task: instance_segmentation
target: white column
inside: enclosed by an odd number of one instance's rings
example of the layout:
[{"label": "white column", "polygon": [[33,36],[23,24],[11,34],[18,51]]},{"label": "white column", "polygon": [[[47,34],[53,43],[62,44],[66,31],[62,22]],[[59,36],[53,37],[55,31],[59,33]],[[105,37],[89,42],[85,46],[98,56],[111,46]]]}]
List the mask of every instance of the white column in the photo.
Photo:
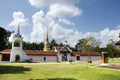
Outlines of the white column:
[{"label": "white column", "polygon": [[67,53],[67,61],[71,60],[71,53]]},{"label": "white column", "polygon": [[58,61],[62,62],[60,61],[62,61],[61,57],[62,59],[62,55],[58,52],[57,54],[58,58]]}]

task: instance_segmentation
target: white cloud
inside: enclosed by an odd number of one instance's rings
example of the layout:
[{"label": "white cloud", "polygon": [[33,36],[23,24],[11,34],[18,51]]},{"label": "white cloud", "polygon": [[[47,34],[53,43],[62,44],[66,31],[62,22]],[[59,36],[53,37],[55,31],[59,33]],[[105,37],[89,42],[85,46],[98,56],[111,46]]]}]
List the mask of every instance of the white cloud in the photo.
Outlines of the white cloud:
[{"label": "white cloud", "polygon": [[48,25],[49,33],[49,37],[52,39],[60,40],[63,39],[71,34],[73,31],[72,29],[68,29],[64,27],[59,25],[59,23],[56,23],[54,19],[48,16],[45,16],[45,14],[42,10],[36,13],[32,16],[33,22],[33,30],[30,35],[31,41],[34,42],[35,41],[40,42],[45,40],[46,36],[46,30]]},{"label": "white cloud", "polygon": [[20,11],[16,12],[14,12],[13,15],[13,19],[9,24],[9,26],[16,26],[14,27],[18,26],[19,23],[21,27],[22,25],[22,27],[27,25],[28,24],[28,20],[29,19],[25,18],[24,14]]},{"label": "white cloud", "polygon": [[99,38],[100,36],[100,41],[101,41],[103,46],[104,46],[108,43],[110,39],[114,39],[112,40],[117,41],[118,39],[118,35],[120,31],[120,29],[116,30],[109,30],[109,28],[105,28],[104,30],[100,31],[100,32],[99,36],[100,34]]},{"label": "white cloud", "polygon": [[77,7],[73,5],[69,5],[71,6],[67,5],[55,4],[53,5],[52,6],[51,4],[50,9],[47,14],[53,17],[58,17],[62,18],[67,17],[74,17],[82,14],[82,10]]},{"label": "white cloud", "polygon": [[25,35],[22,35],[23,39],[23,41],[30,42],[30,41],[29,38],[30,40],[29,36]]},{"label": "white cloud", "polygon": [[55,17],[59,17],[63,18],[68,17],[74,17],[82,14],[82,10],[78,8],[75,4],[78,4],[76,3],[80,1],[78,0],[29,0],[29,3],[34,6],[36,7],[43,8],[45,7],[46,9],[46,7],[50,10],[46,12],[48,13],[47,14],[50,16]]},{"label": "white cloud", "polygon": [[69,25],[76,25],[74,23],[68,20],[63,18],[59,18],[59,22]]},{"label": "white cloud", "polygon": [[45,33],[45,26],[46,28],[45,22],[46,22],[44,18],[43,20],[44,14],[44,12],[42,10],[36,13],[32,16],[33,22],[33,30],[30,35],[30,38],[31,42],[39,42],[43,41],[44,37],[43,37]]},{"label": "white cloud", "polygon": [[79,0],[28,0],[28,1],[31,5],[39,8],[51,6],[51,5],[59,3],[62,4],[69,5],[74,4],[79,2]]},{"label": "white cloud", "polygon": [[32,16],[33,22],[33,30],[30,35],[30,41],[33,42],[42,42],[40,41],[44,42],[46,37],[46,30],[48,25],[49,33],[49,39],[52,40],[50,39],[54,39],[58,42],[63,42],[67,40],[68,43],[72,46],[73,46],[77,43],[79,39],[84,38],[90,37],[91,36],[96,37],[94,38],[102,43],[101,46],[105,47],[109,40],[112,39],[115,41],[119,40],[118,39],[118,35],[120,31],[120,29],[115,30],[111,30],[108,28],[106,28],[102,30],[99,32],[90,32],[84,33],[84,34],[76,30],[71,28],[72,29],[69,29],[65,27],[64,27],[55,21],[52,17],[45,15],[44,11],[40,10],[42,11],[40,11],[36,13]]},{"label": "white cloud", "polygon": [[57,1],[55,0],[29,0],[29,3],[33,6],[42,8],[41,7],[49,6]]},{"label": "white cloud", "polygon": [[51,36],[53,39],[57,39],[61,40],[65,38],[70,35],[71,35],[72,32],[73,34],[74,30],[73,29],[69,29],[61,26],[57,23],[55,24],[54,25],[52,29],[51,34],[54,34]]},{"label": "white cloud", "polygon": [[[72,22],[66,18],[74,18],[74,17],[82,15],[82,10],[78,7],[75,5],[81,0],[29,0],[29,3],[33,6],[43,9],[38,12],[37,12],[32,16],[33,22],[33,27],[32,31],[30,35],[30,39],[28,39],[32,42],[44,42],[46,37],[46,30],[48,25],[49,32],[49,36],[50,40],[53,39],[54,39],[58,42],[63,42],[67,40],[68,43],[72,46],[73,46],[77,43],[78,39],[85,38],[91,36],[95,37],[95,38],[103,44],[100,45],[105,47],[109,40],[112,39],[115,41],[119,40],[118,39],[118,35],[120,31],[119,26],[118,24],[117,30],[111,30],[108,28],[106,28],[98,32],[90,32],[84,33],[84,34],[78,31],[73,28],[67,28],[61,24],[59,23],[63,23],[69,25],[75,25],[74,22]],[[44,8],[48,8],[46,10],[46,12],[44,12]],[[58,19],[58,23],[57,21]]]},{"label": "white cloud", "polygon": [[[30,35],[30,41],[35,42],[33,41],[38,42],[44,41],[46,36],[45,37],[46,33],[46,28],[48,25],[49,31],[49,37],[52,39],[54,39],[58,41],[59,42],[60,42],[66,38],[70,36],[73,37],[70,35],[74,35],[73,34],[77,36],[79,34],[77,31],[77,35],[76,35],[76,31],[73,29],[69,29],[64,26],[61,24],[59,23],[63,23],[69,25],[75,25],[74,22],[72,22],[65,18],[68,18],[73,17],[71,18],[78,16],[82,14],[82,10],[77,7],[76,4],[80,1],[78,0],[29,0],[29,3],[33,6],[43,9],[41,11],[37,12],[32,16],[33,22],[33,27],[32,31]],[[47,8],[46,14],[44,11],[43,11],[45,9],[43,8]],[[56,21],[57,18],[59,22]]]},{"label": "white cloud", "polygon": [[14,34],[11,34],[10,38],[9,36],[9,41],[12,42],[13,40],[13,38]]},{"label": "white cloud", "polygon": [[73,32],[68,36],[61,40],[61,42],[65,43],[66,40],[67,42],[70,46],[74,47],[78,41],[78,40],[82,38],[81,35],[83,35],[79,32],[74,30],[74,32]]}]

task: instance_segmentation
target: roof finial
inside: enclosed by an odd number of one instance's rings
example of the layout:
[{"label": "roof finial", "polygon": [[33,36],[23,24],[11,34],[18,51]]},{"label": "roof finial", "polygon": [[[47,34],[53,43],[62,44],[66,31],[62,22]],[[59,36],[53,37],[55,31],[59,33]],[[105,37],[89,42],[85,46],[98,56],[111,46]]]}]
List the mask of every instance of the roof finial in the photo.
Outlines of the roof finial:
[{"label": "roof finial", "polygon": [[18,23],[18,25],[17,34],[15,35],[20,36],[20,23]]}]

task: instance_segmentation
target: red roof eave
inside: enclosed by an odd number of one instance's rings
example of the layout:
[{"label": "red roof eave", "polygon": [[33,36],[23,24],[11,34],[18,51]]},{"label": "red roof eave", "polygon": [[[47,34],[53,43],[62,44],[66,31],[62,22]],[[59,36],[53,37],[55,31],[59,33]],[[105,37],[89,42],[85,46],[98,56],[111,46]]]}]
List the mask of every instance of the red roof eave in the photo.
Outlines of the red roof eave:
[{"label": "red roof eave", "polygon": [[10,54],[11,53],[11,49],[8,49],[1,51],[0,54]]},{"label": "red roof eave", "polygon": [[47,52],[49,51],[45,52],[47,51],[39,51],[29,50],[25,50],[25,53],[28,55],[42,55],[46,56],[44,55],[49,56],[56,56],[57,53],[55,52],[49,52],[51,51]]},{"label": "red roof eave", "polygon": [[[57,52],[50,51],[46,51],[32,50],[25,50],[25,53],[28,55],[35,55],[48,56],[56,56],[57,54]],[[96,52],[72,52],[72,55],[77,56],[77,55],[80,56],[89,56],[87,55],[94,56],[101,56],[101,54]],[[11,53],[11,49],[8,49],[1,51],[0,54],[10,54]]]},{"label": "red roof eave", "polygon": [[87,55],[94,56],[101,56],[101,54],[96,52],[73,52],[73,55],[76,56],[76,55],[83,56],[89,56]]}]

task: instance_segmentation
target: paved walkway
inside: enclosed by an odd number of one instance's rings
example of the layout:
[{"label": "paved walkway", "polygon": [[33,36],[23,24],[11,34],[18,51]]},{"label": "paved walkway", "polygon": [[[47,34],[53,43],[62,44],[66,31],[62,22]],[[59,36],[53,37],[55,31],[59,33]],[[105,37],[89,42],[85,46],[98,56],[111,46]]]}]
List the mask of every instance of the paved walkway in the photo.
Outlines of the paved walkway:
[{"label": "paved walkway", "polygon": [[98,66],[96,67],[104,68],[115,69],[120,70],[120,64],[107,64],[109,65],[104,65]]}]

